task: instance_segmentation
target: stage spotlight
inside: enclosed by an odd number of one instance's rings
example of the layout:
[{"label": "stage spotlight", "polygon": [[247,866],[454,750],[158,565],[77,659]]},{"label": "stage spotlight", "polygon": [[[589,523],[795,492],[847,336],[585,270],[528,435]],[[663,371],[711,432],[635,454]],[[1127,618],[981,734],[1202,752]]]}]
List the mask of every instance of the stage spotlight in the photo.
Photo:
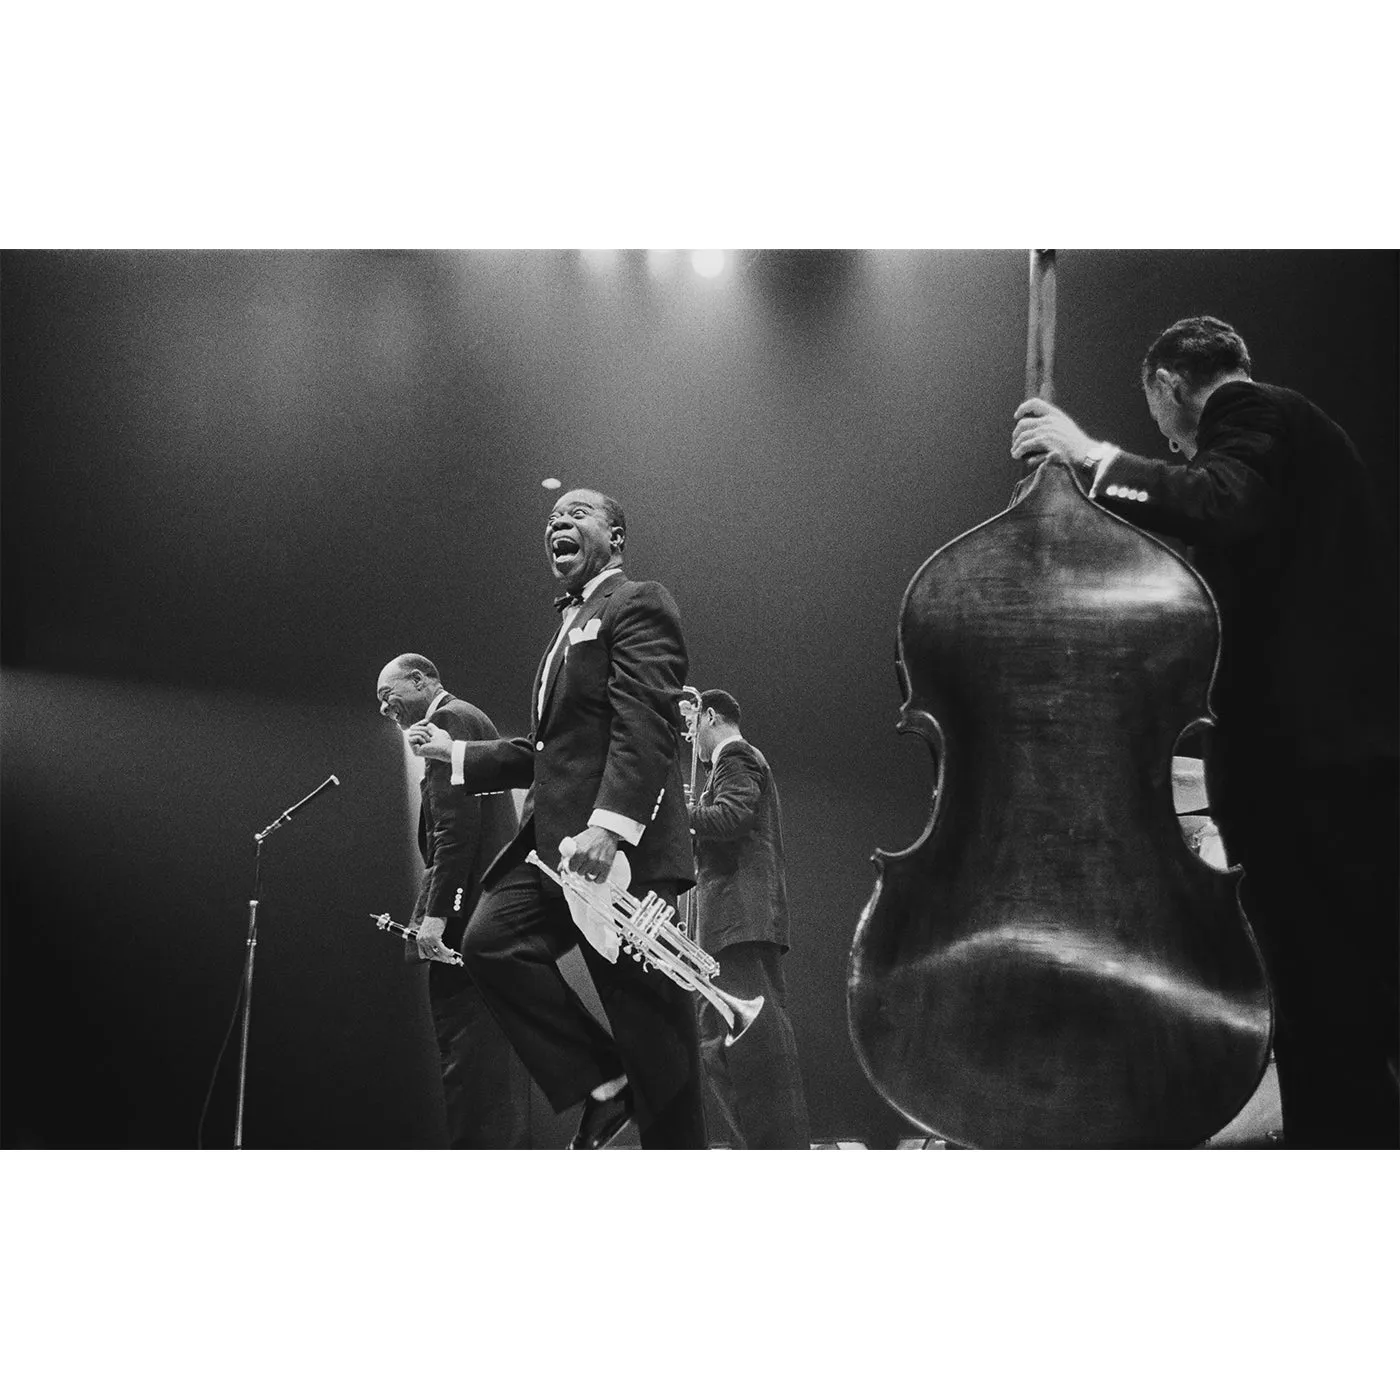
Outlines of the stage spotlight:
[{"label": "stage spotlight", "polygon": [[662,276],[669,272],[674,263],[675,250],[669,249],[647,249],[646,254],[646,261],[649,272],[654,276]]},{"label": "stage spotlight", "polygon": [[727,261],[724,250],[693,250],[691,256],[692,267],[698,275],[708,278],[715,278],[723,274]]},{"label": "stage spotlight", "polygon": [[542,487],[549,490],[556,490],[560,488],[562,484],[559,479],[552,477],[547,477],[541,481]]}]

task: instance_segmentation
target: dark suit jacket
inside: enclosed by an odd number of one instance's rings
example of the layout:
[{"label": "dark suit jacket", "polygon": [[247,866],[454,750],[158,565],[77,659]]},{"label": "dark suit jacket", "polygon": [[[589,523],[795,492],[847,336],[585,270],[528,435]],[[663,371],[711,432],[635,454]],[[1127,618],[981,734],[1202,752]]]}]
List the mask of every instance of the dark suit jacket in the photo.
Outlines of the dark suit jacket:
[{"label": "dark suit jacket", "polygon": [[[464,764],[465,786],[470,791],[529,786],[519,832],[485,874],[486,886],[536,848],[544,861],[557,865],[559,842],[584,830],[594,809],[602,808],[645,824],[640,845],[623,844],[637,884],[676,880],[682,889],[695,883],[679,756],[679,699],[689,665],[678,610],[669,592],[657,582],[634,582],[619,573],[603,581],[571,622],[571,640],[554,655],[547,678],[544,708],[528,738],[468,743]],[[530,713],[534,716],[548,647],[530,689]]]},{"label": "dark suit jacket", "polygon": [[[1241,380],[1224,384],[1208,398],[1198,428],[1196,457],[1188,464],[1120,454],[1105,471],[1096,501],[1134,524],[1182,539],[1216,597],[1222,617],[1222,654],[1212,694],[1222,741],[1250,761],[1307,767],[1356,763],[1397,752],[1397,596],[1393,542],[1389,539],[1364,465],[1346,433],[1296,391]],[[1146,494],[1143,500],[1107,493],[1110,486]]]},{"label": "dark suit jacket", "polygon": [[[438,762],[427,762],[420,785],[418,842],[425,866],[413,915],[414,924],[427,914],[465,923],[479,898],[483,875],[493,857],[507,844],[516,828],[514,805],[507,791],[478,794],[450,783],[450,767]],[[430,717],[455,739],[490,740],[499,736],[490,718],[473,705],[448,695]],[[470,982],[466,974],[446,964],[432,964],[430,990],[435,1000]],[[405,943],[406,960],[419,961],[414,943]]]},{"label": "dark suit jacket", "polygon": [[[495,855],[508,843],[516,828],[514,806],[507,791],[479,794],[451,784],[449,766],[436,762],[428,762],[421,781],[418,842],[425,864],[413,921],[427,915],[468,919],[479,894],[481,877]],[[477,707],[448,695],[433,713],[430,721],[447,731],[453,739],[490,740],[499,738],[493,722]]]},{"label": "dark suit jacket", "polygon": [[702,947],[713,955],[731,944],[749,941],[772,942],[786,949],[789,944],[789,923],[779,793],[770,768],[760,750],[741,738],[724,745],[692,814],[698,876],[699,936]]}]

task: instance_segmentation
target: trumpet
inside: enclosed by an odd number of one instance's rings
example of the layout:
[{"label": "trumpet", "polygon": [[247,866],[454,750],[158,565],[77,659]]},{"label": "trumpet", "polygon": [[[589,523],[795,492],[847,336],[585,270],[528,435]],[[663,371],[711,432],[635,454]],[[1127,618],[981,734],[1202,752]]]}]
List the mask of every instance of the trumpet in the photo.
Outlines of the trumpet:
[{"label": "trumpet", "polygon": [[674,924],[668,904],[652,891],[641,900],[613,882],[592,883],[570,869],[552,870],[533,850],[525,858],[610,925],[635,960],[641,962],[646,970],[659,970],[683,988],[702,996],[714,1006],[729,1028],[724,1044],[733,1045],[755,1020],[765,1003],[762,995],[746,1001],[714,986],[712,979],[719,974],[719,964]]}]

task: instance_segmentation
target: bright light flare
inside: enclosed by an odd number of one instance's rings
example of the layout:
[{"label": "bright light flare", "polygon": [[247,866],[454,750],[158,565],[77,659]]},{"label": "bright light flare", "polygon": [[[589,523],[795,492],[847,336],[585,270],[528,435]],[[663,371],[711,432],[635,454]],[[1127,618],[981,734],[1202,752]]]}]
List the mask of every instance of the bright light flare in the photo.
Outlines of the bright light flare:
[{"label": "bright light flare", "polygon": [[619,257],[619,249],[581,249],[578,254],[582,260],[591,270],[601,273],[611,272],[616,265]]},{"label": "bright light flare", "polygon": [[647,249],[646,254],[646,261],[648,270],[651,275],[658,277],[663,276],[670,272],[675,260],[675,249]]},{"label": "bright light flare", "polygon": [[692,267],[698,275],[711,279],[719,277],[724,271],[727,264],[727,254],[722,250],[694,250],[691,254]]}]

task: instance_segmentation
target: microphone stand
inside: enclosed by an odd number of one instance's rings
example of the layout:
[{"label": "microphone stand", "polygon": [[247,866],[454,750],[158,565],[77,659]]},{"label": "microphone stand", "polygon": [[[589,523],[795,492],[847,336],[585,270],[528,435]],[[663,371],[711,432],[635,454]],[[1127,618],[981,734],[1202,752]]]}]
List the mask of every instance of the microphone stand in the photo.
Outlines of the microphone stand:
[{"label": "microphone stand", "polygon": [[262,858],[263,841],[274,831],[291,820],[293,814],[330,786],[339,786],[339,779],[332,774],[327,780],[293,806],[285,811],[270,825],[254,836],[256,848],[253,896],[249,902],[249,917],[242,991],[242,1018],[235,1122],[233,1148],[241,1149],[245,1097],[247,1057],[249,1038],[252,986],[257,937],[257,913],[261,896]]}]

